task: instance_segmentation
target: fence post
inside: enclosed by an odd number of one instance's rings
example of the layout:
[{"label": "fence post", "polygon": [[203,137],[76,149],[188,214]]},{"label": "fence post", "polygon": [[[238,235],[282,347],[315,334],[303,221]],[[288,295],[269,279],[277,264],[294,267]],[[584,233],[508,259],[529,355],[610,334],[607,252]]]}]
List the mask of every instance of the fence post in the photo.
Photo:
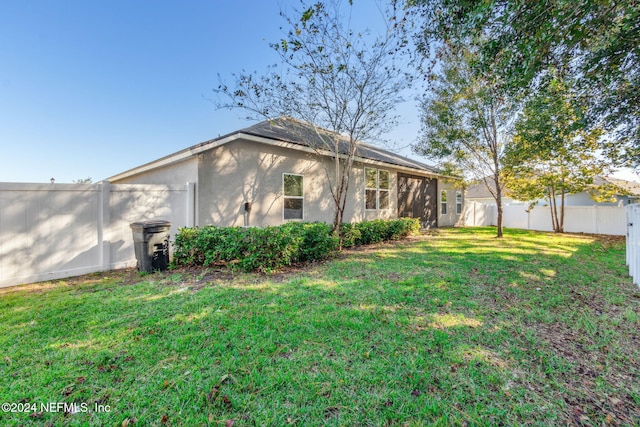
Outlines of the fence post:
[{"label": "fence post", "polygon": [[629,266],[630,260],[629,252],[630,248],[630,228],[631,224],[630,219],[630,206],[627,206],[625,210],[626,216],[626,252],[625,250],[626,258],[626,265]]},{"label": "fence post", "polygon": [[626,258],[627,264],[629,268],[629,273],[633,280],[634,284],[639,285],[640,281],[638,277],[640,262],[638,248],[640,244],[640,205],[635,204],[626,206],[627,220]]},{"label": "fence post", "polygon": [[635,281],[636,268],[635,263],[636,254],[635,253],[635,241],[636,237],[634,221],[635,219],[635,210],[631,205],[630,210],[630,214],[628,222],[629,238],[629,262],[630,274]]},{"label": "fence post", "polygon": [[110,222],[110,196],[111,186],[108,181],[104,181],[99,184],[100,191],[99,198],[98,239],[99,253],[102,271],[106,271],[110,270]]},{"label": "fence post", "polygon": [[640,220],[640,210],[638,205],[633,205],[631,208],[631,216],[630,220],[631,226],[631,240],[630,238],[631,249],[628,254],[632,257],[629,260],[629,264],[631,267],[631,277],[633,277],[633,283],[638,284],[638,238],[640,238],[640,228],[638,225],[638,220]]}]

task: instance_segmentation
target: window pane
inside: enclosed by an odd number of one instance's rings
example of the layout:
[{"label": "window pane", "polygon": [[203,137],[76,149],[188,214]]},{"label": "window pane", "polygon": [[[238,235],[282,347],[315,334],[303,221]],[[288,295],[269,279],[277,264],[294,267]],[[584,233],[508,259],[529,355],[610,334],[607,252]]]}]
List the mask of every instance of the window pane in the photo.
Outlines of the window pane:
[{"label": "window pane", "polygon": [[284,195],[286,196],[303,197],[303,176],[298,175],[284,174]]},{"label": "window pane", "polygon": [[380,190],[379,193],[379,209],[389,209],[389,191],[384,190]]},{"label": "window pane", "polygon": [[456,202],[458,203],[462,203],[462,193],[458,191],[456,193]]},{"label": "window pane", "polygon": [[375,210],[376,208],[376,197],[377,191],[375,190],[368,190],[367,188],[366,193],[366,209]]},{"label": "window pane", "polygon": [[388,190],[389,188],[389,172],[384,170],[379,170],[379,188]]},{"label": "window pane", "polygon": [[445,215],[447,212],[447,206],[446,202],[442,203],[441,204],[441,214]]},{"label": "window pane", "polygon": [[441,201],[442,203],[447,202],[447,191],[443,190],[441,193]]},{"label": "window pane", "polygon": [[369,168],[365,168],[366,180],[366,188],[370,188],[373,189],[377,188],[377,170],[375,169]]},{"label": "window pane", "polygon": [[285,198],[284,201],[284,219],[303,219],[303,199]]}]

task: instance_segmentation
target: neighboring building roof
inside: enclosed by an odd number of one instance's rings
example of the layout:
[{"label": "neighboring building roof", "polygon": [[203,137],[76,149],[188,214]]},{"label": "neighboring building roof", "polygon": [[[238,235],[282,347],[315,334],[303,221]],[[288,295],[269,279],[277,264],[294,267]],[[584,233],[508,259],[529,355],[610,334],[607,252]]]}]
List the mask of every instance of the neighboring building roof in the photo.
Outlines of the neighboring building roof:
[{"label": "neighboring building roof", "polygon": [[[640,196],[640,183],[632,181],[628,181],[618,178],[598,176],[594,178],[593,186],[596,187],[607,184],[614,185],[621,188],[622,190],[620,195],[625,195],[627,194],[636,196]],[[482,181],[479,182],[468,187],[466,194],[466,199],[485,199],[493,197],[486,184]],[[495,189],[495,182],[491,179],[487,179],[488,185],[493,189]],[[506,187],[502,194],[508,196],[508,190]]]},{"label": "neighboring building roof", "polygon": [[[465,196],[468,199],[477,198],[482,199],[487,198],[491,198],[493,197],[485,183],[482,181],[471,185],[467,188]],[[488,186],[489,184],[493,190],[495,187],[493,180],[488,180]]]},{"label": "neighboring building roof", "polygon": [[625,195],[640,196],[640,183],[633,181],[629,181],[622,179],[610,177],[599,177],[594,178],[593,186],[598,186],[606,184],[611,184],[616,186],[620,188],[624,191]]},{"label": "neighboring building roof", "polygon": [[[325,155],[331,155],[334,146],[335,134],[327,130],[287,117],[281,117],[276,119],[262,121],[254,125],[195,145],[159,159],[116,175],[106,180],[117,180],[181,161],[199,153],[218,147],[238,139],[248,139],[269,144],[282,145],[288,148],[319,152]],[[359,142],[355,155],[357,160],[380,162],[433,175],[444,175],[441,170],[425,164],[363,142]],[[343,136],[339,136],[339,154],[347,154],[349,145],[348,140]]]}]

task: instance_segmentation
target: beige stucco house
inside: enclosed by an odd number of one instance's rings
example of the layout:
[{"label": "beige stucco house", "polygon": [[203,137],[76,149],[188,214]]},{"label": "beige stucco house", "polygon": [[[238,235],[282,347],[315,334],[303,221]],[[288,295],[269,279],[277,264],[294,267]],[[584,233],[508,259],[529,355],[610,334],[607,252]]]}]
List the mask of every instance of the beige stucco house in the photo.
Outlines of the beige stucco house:
[{"label": "beige stucco house", "polygon": [[[328,146],[333,140],[328,132],[289,118],[281,118],[262,122],[224,136],[198,144],[109,178],[111,183],[164,184],[195,183],[195,225],[242,226],[259,226],[276,225],[291,220],[332,222],[334,209],[329,183],[335,176],[335,163]],[[359,145],[355,159],[344,217],[344,222],[405,217],[419,217],[424,227],[449,226],[457,224],[462,210],[463,197],[461,192],[435,168],[365,143]],[[343,142],[340,151],[346,150],[347,145]]]}]

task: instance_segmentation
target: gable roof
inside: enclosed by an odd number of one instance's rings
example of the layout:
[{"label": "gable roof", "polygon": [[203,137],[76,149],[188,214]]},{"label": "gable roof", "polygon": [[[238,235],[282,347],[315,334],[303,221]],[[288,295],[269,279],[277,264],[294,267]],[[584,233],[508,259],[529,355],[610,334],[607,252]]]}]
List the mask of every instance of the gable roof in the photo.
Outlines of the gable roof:
[{"label": "gable roof", "polygon": [[[334,144],[336,134],[322,128],[287,117],[282,117],[263,121],[243,129],[192,146],[172,154],[121,173],[107,179],[108,181],[122,179],[185,160],[200,153],[226,144],[239,139],[252,141],[331,156],[334,151]],[[423,174],[443,176],[443,172],[436,168],[414,160],[363,142],[359,142],[355,155],[355,160],[363,162],[382,163]],[[338,135],[338,150],[340,154],[347,154],[349,145],[348,141],[344,136]]]},{"label": "gable roof", "polygon": [[640,196],[640,183],[633,181],[629,181],[622,179],[611,177],[603,177],[599,176],[594,179],[594,185],[601,186],[599,185],[609,184],[614,185],[622,189],[624,193],[629,195],[636,196]]},{"label": "gable roof", "polygon": [[[245,134],[274,139],[321,150],[334,151],[335,134],[324,129],[287,117],[283,117],[276,119],[263,121],[240,131]],[[359,142],[355,155],[360,158],[378,161],[404,167],[412,168],[435,174],[442,174],[442,171],[431,166],[363,142]],[[338,150],[340,154],[347,154],[349,147],[349,143],[346,137],[338,135],[339,145]]]},{"label": "gable roof", "polygon": [[492,191],[495,191],[495,183],[492,179],[488,179],[486,184],[482,180],[469,186],[466,191],[465,197],[468,199],[475,198],[493,198],[493,197],[487,185],[491,187]]}]

